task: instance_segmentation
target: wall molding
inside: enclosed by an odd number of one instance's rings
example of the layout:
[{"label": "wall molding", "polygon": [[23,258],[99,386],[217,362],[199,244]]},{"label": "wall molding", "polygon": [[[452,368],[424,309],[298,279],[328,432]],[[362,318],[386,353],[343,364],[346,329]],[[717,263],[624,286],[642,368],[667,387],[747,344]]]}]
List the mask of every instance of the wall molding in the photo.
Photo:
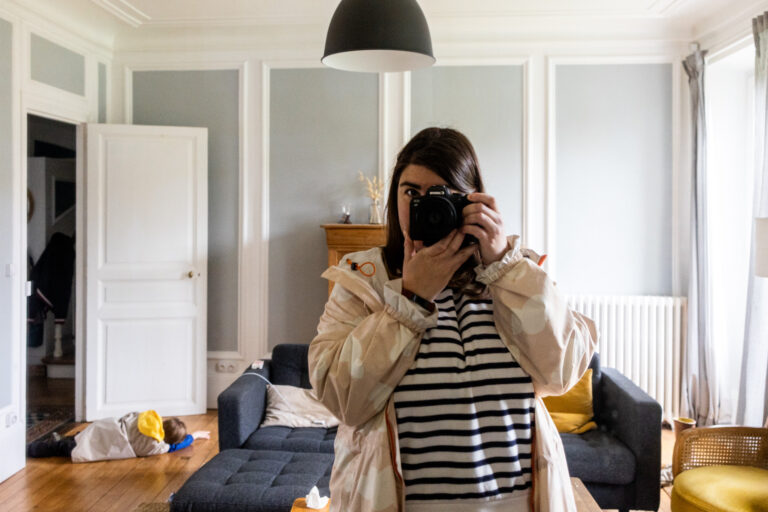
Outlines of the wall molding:
[{"label": "wall molding", "polygon": [[578,65],[671,64],[671,142],[671,171],[670,182],[672,197],[672,214],[670,248],[672,257],[672,263],[669,276],[673,295],[679,295],[683,286],[681,285],[685,256],[688,250],[684,248],[686,232],[682,225],[681,218],[686,218],[681,207],[687,192],[681,185],[684,160],[682,156],[686,150],[686,142],[680,134],[682,126],[680,85],[683,81],[680,70],[683,51],[681,45],[679,55],[660,55],[608,56],[604,55],[560,56],[548,56],[547,61],[547,106],[546,179],[547,187],[546,244],[549,266],[547,270],[553,280],[557,281],[557,262],[558,258],[556,238],[557,204],[556,184],[557,180],[556,137],[556,90],[557,80],[556,71],[559,66]]},{"label": "wall molding", "polygon": [[[249,364],[266,351],[266,337],[253,327],[267,322],[265,311],[257,305],[263,301],[263,297],[255,297],[247,291],[253,280],[254,268],[260,268],[259,253],[249,249],[253,242],[250,219],[254,218],[255,200],[248,193],[254,172],[250,148],[250,130],[254,120],[249,110],[251,91],[251,66],[247,60],[231,58],[216,60],[205,58],[195,59],[188,55],[181,57],[175,53],[165,54],[153,54],[151,59],[124,60],[119,63],[124,80],[123,87],[123,116],[126,124],[133,124],[133,73],[145,71],[197,71],[230,70],[238,72],[238,211],[237,242],[238,246],[237,329],[236,349],[225,351],[209,350],[207,354],[208,364],[208,407],[216,407],[216,398],[239,374]],[[229,361],[236,365],[236,372],[229,374],[217,373],[215,362],[222,360]]]},{"label": "wall molding", "polygon": [[385,184],[385,194],[384,198],[386,203],[388,187],[398,152],[408,140],[410,113],[410,73],[400,72],[396,73],[379,73],[379,164],[378,175],[381,182]]},{"label": "wall molding", "polygon": [[[531,100],[531,96],[538,88],[532,83],[531,68],[532,55],[511,54],[478,58],[463,56],[446,57],[440,60],[434,67],[454,67],[463,66],[467,67],[494,66],[518,66],[522,68],[522,93],[521,160],[521,202],[520,206],[521,222],[521,241],[524,246],[530,246],[529,241],[531,237],[531,221],[536,215],[532,210],[541,198],[528,197],[536,194],[541,191],[530,184],[536,184],[536,179],[531,175],[536,171],[536,167],[531,158],[534,151],[535,138],[531,139],[531,110],[533,106]],[[407,105],[408,111],[403,110],[403,117],[405,132],[405,136],[397,150],[413,136],[411,124],[410,101],[410,87],[412,74],[407,71],[405,78],[408,90]]]},{"label": "wall molding", "polygon": [[[10,403],[0,407],[0,413],[3,419],[0,429],[3,438],[7,439],[12,434],[11,429],[22,427],[26,408],[26,338],[25,334],[26,318],[25,269],[27,249],[26,229],[22,229],[27,223],[21,220],[26,218],[26,175],[13,172],[11,178],[12,216],[10,261],[4,261],[0,267],[4,279],[8,281],[11,298],[10,305],[10,317],[13,321],[9,327],[10,341],[10,356],[11,374],[14,379],[11,383]],[[12,142],[11,146],[10,164],[11,170],[20,168],[22,161],[22,149],[21,144],[13,142],[18,141],[21,128],[21,73],[22,37],[19,18],[12,13],[0,8],[0,18],[9,23],[11,28],[11,78],[10,117]],[[16,426],[7,422],[12,416],[16,417]],[[3,472],[7,464],[1,464]],[[17,462],[13,456],[13,465]]]},{"label": "wall molding", "polygon": [[15,2],[5,2],[4,7],[8,13],[16,17],[17,21],[28,27],[32,31],[45,38],[76,53],[96,56],[102,59],[110,60],[113,56],[113,48],[80,36],[78,32],[67,29],[43,16]]},{"label": "wall molding", "polygon": [[732,8],[725,12],[717,13],[708,17],[695,31],[693,40],[698,41],[703,49],[710,51],[710,58],[715,54],[733,45],[738,45],[743,39],[752,37],[752,19],[768,10],[768,0],[758,0],[734,12]]},{"label": "wall molding", "polygon": [[[13,9],[9,11],[0,10],[0,15],[12,23],[14,36],[12,79],[14,93],[13,102],[13,128],[12,132],[14,169],[19,169],[14,175],[15,214],[14,221],[18,234],[12,242],[16,246],[18,257],[17,267],[22,268],[20,262],[26,261],[27,243],[27,224],[20,219],[25,219],[27,176],[27,116],[31,114],[75,125],[86,122],[98,114],[91,111],[90,97],[98,93],[98,78],[87,72],[88,61],[94,58],[109,59],[111,54],[84,42],[77,37],[22,9]],[[82,55],[86,59],[85,95],[79,95],[33,80],[30,71],[30,41],[33,33],[63,47]],[[25,278],[19,273],[14,284],[18,289],[13,303],[14,314],[18,319],[18,325],[14,327],[15,346],[20,350],[21,368],[21,383],[16,383],[21,390],[25,389],[26,359],[25,341],[26,309]],[[82,308],[78,308],[75,336],[75,418],[79,421],[83,416],[83,330],[84,320]],[[83,263],[84,237],[78,237],[76,242],[75,281],[75,295],[82,305],[83,290],[82,267]],[[78,178],[77,197],[77,215],[80,223],[83,218],[82,202],[83,194],[81,173]]]}]

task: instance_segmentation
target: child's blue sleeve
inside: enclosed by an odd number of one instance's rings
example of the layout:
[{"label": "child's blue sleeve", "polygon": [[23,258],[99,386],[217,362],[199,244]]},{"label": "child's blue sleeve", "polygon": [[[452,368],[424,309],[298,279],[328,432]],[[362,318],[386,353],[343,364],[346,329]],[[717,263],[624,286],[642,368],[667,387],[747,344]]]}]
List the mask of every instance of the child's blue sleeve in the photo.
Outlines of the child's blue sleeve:
[{"label": "child's blue sleeve", "polygon": [[184,439],[180,442],[175,444],[170,445],[168,453],[185,448],[193,443],[194,439],[191,434],[187,434]]}]

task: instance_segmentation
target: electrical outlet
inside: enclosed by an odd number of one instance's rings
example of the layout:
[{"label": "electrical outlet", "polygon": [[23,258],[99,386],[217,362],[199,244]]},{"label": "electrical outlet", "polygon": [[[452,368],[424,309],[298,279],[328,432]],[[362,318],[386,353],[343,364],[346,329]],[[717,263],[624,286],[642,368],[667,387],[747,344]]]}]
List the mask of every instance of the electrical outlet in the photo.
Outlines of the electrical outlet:
[{"label": "electrical outlet", "polygon": [[218,361],[215,366],[215,371],[218,373],[234,373],[238,370],[235,362],[231,361]]}]

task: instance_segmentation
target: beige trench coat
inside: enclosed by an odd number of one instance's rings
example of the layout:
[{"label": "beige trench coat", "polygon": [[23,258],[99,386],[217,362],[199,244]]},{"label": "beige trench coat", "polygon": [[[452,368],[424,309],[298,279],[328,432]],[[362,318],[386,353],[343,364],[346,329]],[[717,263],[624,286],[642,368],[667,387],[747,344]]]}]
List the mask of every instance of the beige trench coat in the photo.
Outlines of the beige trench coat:
[{"label": "beige trench coat", "polygon": [[[405,512],[405,497],[399,451],[393,391],[414,361],[424,332],[437,323],[437,312],[430,313],[401,295],[401,279],[389,279],[380,247],[346,256],[338,266],[330,267],[322,276],[336,283],[319,323],[318,332],[309,349],[309,369],[311,383],[318,397],[341,422],[335,442],[335,459],[330,483],[332,511],[367,512]],[[565,299],[535,260],[523,256],[536,254],[520,247],[519,237],[509,237],[511,250],[498,262],[476,269],[479,281],[488,285],[494,302],[494,319],[501,338],[513,356],[532,379],[536,395],[534,444],[533,505],[537,512],[571,512],[576,510],[565,457],[559,435],[541,400],[544,396],[562,394],[576,383],[586,370],[596,347],[597,335],[592,320],[569,309]],[[358,264],[371,263],[376,270],[370,277],[352,269],[347,259]],[[363,270],[370,275],[372,266],[366,265]]]}]

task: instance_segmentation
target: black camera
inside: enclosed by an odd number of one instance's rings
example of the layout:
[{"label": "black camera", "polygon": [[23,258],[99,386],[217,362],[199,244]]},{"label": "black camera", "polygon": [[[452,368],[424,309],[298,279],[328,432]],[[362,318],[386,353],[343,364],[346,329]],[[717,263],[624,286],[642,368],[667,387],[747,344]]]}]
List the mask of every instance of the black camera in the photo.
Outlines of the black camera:
[{"label": "black camera", "polygon": [[[451,193],[447,186],[438,185],[429,187],[424,196],[412,198],[410,204],[410,218],[409,235],[412,240],[422,240],[425,246],[430,246],[447,236],[452,230],[460,227],[463,223],[463,208],[471,203],[464,194]],[[465,239],[464,245],[470,243],[475,238],[468,235]]]}]

